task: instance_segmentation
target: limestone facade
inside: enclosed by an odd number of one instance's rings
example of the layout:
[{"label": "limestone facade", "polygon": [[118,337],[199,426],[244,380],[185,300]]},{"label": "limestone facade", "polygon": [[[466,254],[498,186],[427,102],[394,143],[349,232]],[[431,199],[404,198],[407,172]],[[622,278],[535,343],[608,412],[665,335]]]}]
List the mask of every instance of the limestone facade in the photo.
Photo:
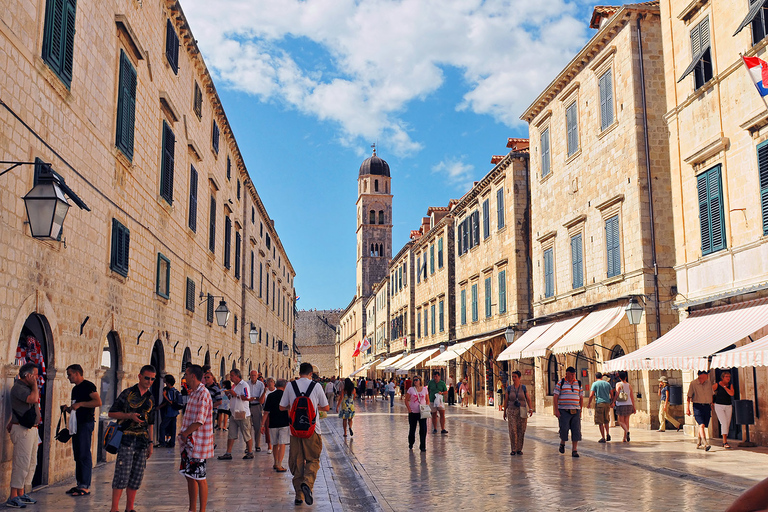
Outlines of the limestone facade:
[{"label": "limestone facade", "polygon": [[[530,159],[533,317],[528,326],[545,324],[627,304],[631,296],[645,297],[645,312],[639,325],[631,326],[623,316],[614,327],[570,352],[523,361],[535,365],[536,410],[551,413],[553,388],[567,366],[575,366],[587,395],[596,371],[601,371],[601,361],[642,347],[678,323],[669,305],[675,294],[673,213],[669,165],[666,159],[669,145],[663,120],[665,105],[660,10],[651,3],[596,10],[592,25],[598,32],[520,118],[529,123]],[[638,414],[632,416],[633,423],[656,428],[656,373],[633,372],[630,381],[637,395]],[[641,65],[645,78],[647,130],[644,128]],[[648,172],[652,181],[653,219],[649,212]],[[646,161],[644,135],[649,139],[650,161]],[[658,294],[654,286],[654,268],[658,269]],[[654,266],[652,228],[655,232],[656,261]],[[669,375],[675,384],[679,376]]]},{"label": "limestone facade", "polygon": [[413,252],[413,239],[405,244],[389,263],[390,280],[390,354],[394,354],[406,350],[415,350],[415,258]]},{"label": "limestone facade", "polygon": [[[91,210],[72,207],[64,223],[62,242],[31,238],[21,197],[33,187],[36,166],[22,165],[0,178],[0,343],[5,355],[0,416],[10,418],[8,393],[18,369],[15,363],[19,341],[33,335],[39,342],[45,359],[46,378],[42,402],[41,448],[36,483],[52,483],[74,475],[70,444],[52,443],[58,406],[69,402],[71,388],[64,371],[69,364],[80,363],[108,406],[120,390],[135,383],[141,366],[153,362],[162,376],[173,373],[179,381],[184,363],[211,364],[217,377],[221,368],[268,368],[272,373],[289,375],[291,357],[276,353],[279,342],[293,344],[294,270],[270,218],[250,178],[213,83],[178,2],[77,2],[72,35],[62,61],[46,36],[46,18],[59,2],[10,2],[0,14],[0,60],[4,74],[0,84],[0,150],[4,161],[49,163]],[[4,430],[0,458],[0,499],[7,494],[12,444]],[[134,102],[133,125],[120,123],[121,134],[132,134],[129,151],[118,136],[118,103],[129,96]],[[224,299],[231,314],[226,327],[219,327],[211,312]],[[98,428],[92,444],[95,460],[104,459]],[[165,53],[167,38],[178,38],[177,55]],[[127,241],[127,249],[119,255],[113,249],[113,240]],[[262,338],[250,343],[251,323]],[[271,281],[259,286],[259,271]],[[130,76],[135,77],[135,95],[131,95]]]},{"label": "limestone facade", "polygon": [[[748,5],[728,5],[716,2],[696,3],[675,0],[661,5],[664,60],[666,106],[664,120],[668,132],[672,181],[672,220],[675,232],[675,271],[679,294],[674,301],[682,322],[690,313],[725,304],[735,304],[768,296],[768,222],[767,167],[768,113],[740,58],[740,54],[766,60],[766,47],[764,9],[759,8],[750,22]],[[731,369],[737,389],[736,398],[752,400],[757,411],[767,408],[768,370],[764,367]],[[751,429],[751,440],[763,445],[768,444],[768,420],[759,415]],[[697,58],[691,44],[703,28],[707,31],[709,51]],[[700,182],[706,178],[710,184],[709,213],[702,203]],[[719,423],[713,420],[711,430],[713,436],[720,435]],[[768,333],[763,329],[750,335],[754,341]],[[693,372],[683,371],[685,387],[693,377]],[[742,429],[732,424],[732,434],[743,436]],[[710,380],[714,380],[722,369],[711,369]],[[683,74],[691,64],[695,67],[687,77]],[[747,338],[736,342],[737,347],[750,342]]]},{"label": "limestone facade", "polygon": [[341,310],[299,310],[296,317],[296,344],[301,356],[302,362],[306,361],[312,363],[318,375],[328,377],[336,375],[335,358],[336,331],[341,314]]}]

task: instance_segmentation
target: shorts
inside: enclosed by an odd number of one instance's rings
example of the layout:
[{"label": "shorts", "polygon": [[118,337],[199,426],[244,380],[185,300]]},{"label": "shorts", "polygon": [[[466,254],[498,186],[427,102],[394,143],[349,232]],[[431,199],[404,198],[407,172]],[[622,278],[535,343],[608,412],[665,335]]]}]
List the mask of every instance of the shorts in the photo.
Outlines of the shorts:
[{"label": "shorts", "polygon": [[445,411],[445,409],[444,405],[439,407],[436,406],[431,403],[429,405],[432,413],[436,413],[439,410]]},{"label": "shorts", "polygon": [[595,411],[594,420],[595,425],[604,425],[610,423],[610,403],[597,403],[595,407]]},{"label": "shorts", "polygon": [[252,440],[252,428],[251,417],[247,416],[244,420],[239,420],[232,418],[229,425],[228,435],[228,439],[235,440],[238,438],[238,432],[242,433],[243,440],[247,443]]},{"label": "shorts", "polygon": [[619,416],[629,416],[633,413],[633,408],[631,404],[627,404],[629,405],[616,405],[615,408],[616,414]]},{"label": "shorts", "polygon": [[231,416],[231,411],[228,409],[219,409],[218,412],[219,414],[223,414],[227,416]]},{"label": "shorts", "polygon": [[272,444],[275,445],[275,444],[286,445],[290,444],[290,427],[280,427],[278,428],[269,428],[270,435]]},{"label": "shorts", "polygon": [[146,466],[147,456],[149,444],[145,439],[134,436],[128,436],[124,435],[122,442],[118,450],[112,486],[113,489],[127,489],[138,490],[141,484]]},{"label": "shorts", "polygon": [[371,389],[366,389],[366,396],[373,396],[373,390]]},{"label": "shorts", "polygon": [[181,452],[181,461],[179,471],[179,473],[187,478],[195,480],[205,480],[207,475],[206,466],[206,459],[190,459],[187,455],[186,449]]},{"label": "shorts", "polygon": [[698,426],[699,425],[703,425],[708,426],[710,422],[711,418],[711,412],[712,412],[710,404],[693,403],[693,415]]},{"label": "shorts", "polygon": [[581,420],[579,410],[570,410],[560,409],[559,426],[559,430],[560,438],[563,443],[568,440],[569,431],[571,434],[571,440],[574,442],[578,442],[582,440],[581,429]]}]

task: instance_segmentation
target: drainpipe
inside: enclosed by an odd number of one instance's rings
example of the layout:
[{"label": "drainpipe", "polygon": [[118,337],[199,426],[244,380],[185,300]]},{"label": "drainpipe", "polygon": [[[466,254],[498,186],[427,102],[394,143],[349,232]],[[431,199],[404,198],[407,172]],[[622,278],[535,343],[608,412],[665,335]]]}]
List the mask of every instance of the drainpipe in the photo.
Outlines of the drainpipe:
[{"label": "drainpipe", "polygon": [[659,284],[656,245],[654,212],[649,142],[648,137],[647,109],[644,70],[644,63],[641,26],[641,17],[637,18],[637,30],[639,61],[639,67],[641,87],[641,96],[643,115],[643,127],[648,199],[648,212],[650,219],[650,228],[653,271],[654,295],[656,331],[656,340],[661,334]]}]

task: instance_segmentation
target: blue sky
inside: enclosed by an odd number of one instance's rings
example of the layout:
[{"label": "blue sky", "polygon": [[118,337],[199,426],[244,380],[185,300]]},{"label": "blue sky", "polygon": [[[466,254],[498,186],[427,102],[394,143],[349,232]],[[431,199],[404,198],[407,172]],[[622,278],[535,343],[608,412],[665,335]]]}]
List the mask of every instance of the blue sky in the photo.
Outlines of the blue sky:
[{"label": "blue sky", "polygon": [[298,276],[295,281],[301,309],[345,308],[355,291],[355,205],[359,164],[371,154],[371,143],[378,142],[378,154],[389,163],[392,175],[393,205],[393,255],[406,243],[411,229],[417,228],[428,206],[445,206],[450,198],[457,198],[491,169],[491,155],[505,154],[507,137],[527,137],[527,126],[517,118],[595,31],[588,28],[591,5],[578,1],[552,0],[453,1],[419,0],[183,0],[182,5],[211,72],[254,183],[272,218]]}]

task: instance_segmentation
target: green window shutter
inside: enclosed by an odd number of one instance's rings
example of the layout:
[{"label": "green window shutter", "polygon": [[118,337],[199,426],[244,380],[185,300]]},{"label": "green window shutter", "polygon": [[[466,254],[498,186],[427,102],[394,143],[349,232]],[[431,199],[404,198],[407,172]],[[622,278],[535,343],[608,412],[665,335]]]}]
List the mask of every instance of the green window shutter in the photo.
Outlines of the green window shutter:
[{"label": "green window shutter", "polygon": [[712,253],[726,248],[725,237],[724,214],[722,200],[721,168],[719,165],[708,172],[709,206],[710,215],[711,235],[711,241]]},{"label": "green window shutter", "polygon": [[438,311],[439,319],[439,330],[440,332],[444,332],[444,302],[441,300],[439,303],[439,313]]},{"label": "green window shutter", "polygon": [[231,268],[231,235],[232,225],[231,220],[229,216],[225,216],[224,248],[224,265],[227,269]]},{"label": "green window shutter", "polygon": [[438,239],[438,269],[441,269],[443,266],[443,239],[442,237]]},{"label": "green window shutter", "polygon": [[505,313],[507,309],[506,300],[506,271],[501,271],[498,275],[499,302],[499,314]]},{"label": "green window shutter", "polygon": [[163,125],[162,152],[161,185],[160,195],[171,205],[173,201],[174,158],[175,140],[175,136],[169,125],[164,120]]},{"label": "green window shutter", "polygon": [[572,270],[572,287],[575,289],[583,286],[583,252],[582,235],[578,234],[571,238],[571,248]]},{"label": "green window shutter", "polygon": [[207,296],[207,304],[206,319],[208,323],[212,323],[213,322],[214,314],[214,300],[213,296],[209,293]]},{"label": "green window shutter", "polygon": [[66,22],[65,26],[63,46],[62,71],[62,77],[67,85],[71,84],[73,73],[74,44],[76,11],[76,0],[68,0],[66,3],[66,9],[65,18]]},{"label": "green window shutter", "polygon": [[212,123],[212,146],[214,153],[218,154],[219,150],[219,128],[215,120]]},{"label": "green window shutter", "polygon": [[186,283],[186,308],[188,311],[195,312],[195,283],[192,279],[188,277]]},{"label": "green window shutter", "polygon": [[548,298],[554,296],[554,284],[553,251],[551,248],[544,251],[543,255],[544,263],[545,291],[545,297]]},{"label": "green window shutter", "polygon": [[110,268],[114,271],[127,278],[129,267],[129,256],[130,234],[128,228],[115,219],[112,219],[112,236],[111,247]]},{"label": "green window shutter", "polygon": [[491,303],[492,305],[491,296],[492,290],[491,281],[491,277],[487,277],[485,280],[485,314],[486,318],[490,317],[492,313],[491,310]]},{"label": "green window shutter", "polygon": [[169,298],[170,280],[170,260],[159,252],[158,254],[157,262],[156,285],[156,293],[162,297],[167,299]]},{"label": "green window shutter", "polygon": [[178,74],[179,40],[172,23],[170,19],[167,19],[166,30],[166,45],[165,52],[167,60],[174,74]]},{"label": "green window shutter", "polygon": [[461,300],[460,318],[461,322],[462,325],[466,325],[467,321],[466,308],[466,290],[462,289],[460,294]]},{"label": "green window shutter", "polygon": [[43,59],[65,84],[69,88],[72,79],[76,12],[76,0],[48,0],[46,4],[46,13],[42,54]]},{"label": "green window shutter", "polygon": [[198,173],[194,166],[190,166],[190,183],[189,200],[188,227],[194,232],[196,232],[197,209],[198,195]]},{"label": "green window shutter", "polygon": [[497,191],[497,230],[503,228],[505,225],[504,202],[504,191],[503,187]]},{"label": "green window shutter", "polygon": [[116,126],[116,145],[127,158],[132,161],[134,146],[135,110],[136,98],[137,76],[136,72],[128,57],[122,49],[120,55],[120,66],[118,96],[117,121]]},{"label": "green window shutter", "polygon": [[550,171],[550,144],[549,129],[547,128],[541,135],[541,176],[542,178],[548,175]]},{"label": "green window shutter", "polygon": [[238,279],[240,278],[240,262],[241,258],[240,254],[241,250],[241,236],[239,232],[236,232],[235,237],[235,278]]},{"label": "green window shutter", "polygon": [[420,338],[421,336],[421,311],[417,312],[417,338]]},{"label": "green window shutter", "polygon": [[197,82],[195,82],[194,86],[193,109],[199,120],[202,116],[202,93],[200,88]]},{"label": "green window shutter", "polygon": [[479,317],[478,304],[478,284],[473,284],[471,289],[472,293],[472,321],[474,322],[478,321]]},{"label": "green window shutter", "polygon": [[569,156],[575,153],[578,149],[579,142],[578,139],[578,120],[577,105],[574,101],[566,110],[567,146],[568,157]]},{"label": "green window shutter", "polygon": [[768,235],[768,142],[763,142],[757,149],[757,150],[760,190],[761,210],[762,214],[763,230],[764,235]]},{"label": "green window shutter", "polygon": [[608,69],[600,78],[599,82],[601,117],[601,130],[604,130],[612,124],[614,120],[613,115],[613,99],[612,76],[612,70]]},{"label": "green window shutter", "polygon": [[433,336],[436,332],[436,307],[433,303],[430,308],[431,320],[431,333]]},{"label": "green window shutter", "polygon": [[210,199],[209,222],[209,250],[213,253],[215,253],[215,247],[216,225],[216,200],[212,195]]},{"label": "green window shutter", "polygon": [[707,172],[697,176],[697,188],[699,208],[700,222],[701,240],[702,256],[712,252],[710,213],[708,197],[708,183]]},{"label": "green window shutter", "polygon": [[606,238],[607,277],[613,277],[621,274],[620,241],[618,215],[606,220],[605,224]]},{"label": "green window shutter", "polygon": [[490,206],[489,201],[487,198],[483,203],[482,209],[483,213],[483,238],[486,239],[490,236]]},{"label": "green window shutter", "polygon": [[430,274],[434,274],[435,272],[435,248],[433,243],[431,246],[430,244],[430,258],[429,262],[430,266]]},{"label": "green window shutter", "polygon": [[421,279],[421,259],[419,255],[417,258],[417,265],[416,263],[417,272],[416,270],[417,283],[420,283]]}]

